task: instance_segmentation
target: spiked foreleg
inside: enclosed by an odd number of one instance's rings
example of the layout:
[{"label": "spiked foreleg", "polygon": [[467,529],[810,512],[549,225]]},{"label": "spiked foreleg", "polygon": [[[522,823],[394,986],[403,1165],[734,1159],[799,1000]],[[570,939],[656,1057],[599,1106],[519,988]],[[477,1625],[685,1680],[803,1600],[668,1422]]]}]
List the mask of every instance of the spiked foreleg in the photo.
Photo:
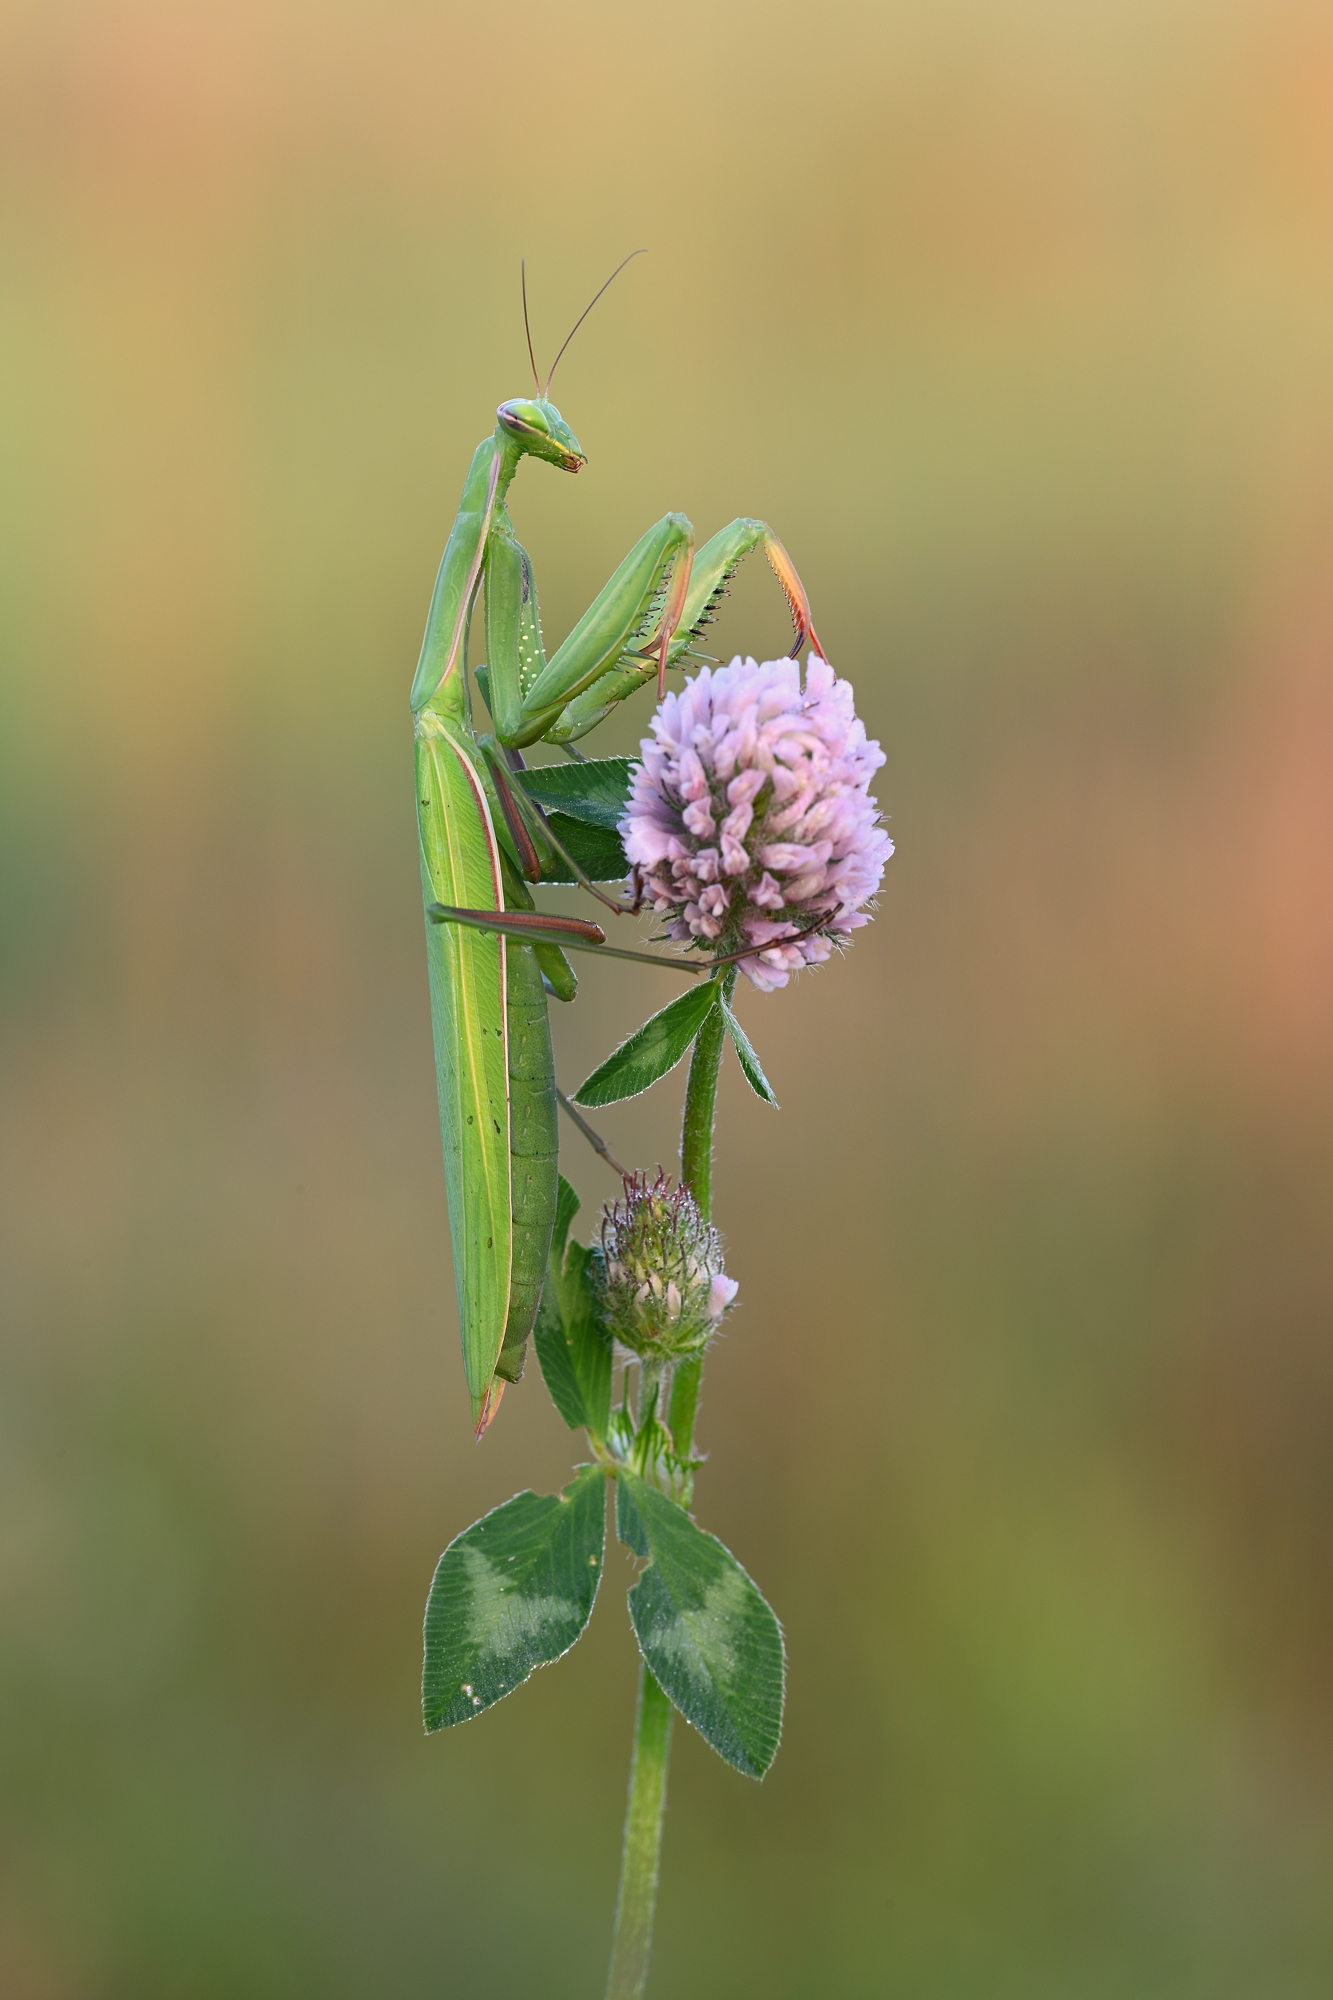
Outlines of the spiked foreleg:
[{"label": "spiked foreleg", "polygon": [[796,570],[783,544],[764,521],[740,517],[718,533],[700,551],[691,588],[670,651],[669,662],[679,657],[712,621],[732,576],[742,560],[760,545],[786,596],[796,633],[790,657],[798,657],[808,642],[821,659],[824,653],[814,629],[809,600]]},{"label": "spiked foreleg", "polygon": [[[519,687],[521,678],[516,646],[502,659],[493,656],[488,662],[488,695],[499,739],[508,746],[521,748],[538,740],[556,723],[565,707],[614,667],[626,651],[655,641],[658,667],[664,663],[671,633],[688,597],[693,538],[690,523],[684,515],[670,514],[654,525],[624,560],[570,634],[521,697],[521,721],[502,728],[501,717],[512,715],[510,690]],[[512,593],[522,574],[511,565],[504,582],[496,571],[497,584]],[[516,635],[519,628],[516,614],[509,622]]]},{"label": "spiked foreleg", "polygon": [[[823,651],[814,629],[808,597],[786,549],[764,521],[739,517],[707,542],[694,557],[688,589],[665,648],[665,665],[679,664],[714,617],[730,581],[741,561],[761,545],[789,603],[796,634],[791,656],[796,657],[808,642],[823,657]],[[659,648],[642,645],[623,654],[615,667],[567,704],[557,721],[548,729],[546,740],[567,744],[588,733],[620,702],[660,672],[662,655]]]},{"label": "spiked foreleg", "polygon": [[484,689],[498,736],[507,742],[524,731],[524,695],[546,669],[534,575],[529,556],[516,539],[503,507],[495,511],[487,543],[485,563],[485,622],[487,657]]}]

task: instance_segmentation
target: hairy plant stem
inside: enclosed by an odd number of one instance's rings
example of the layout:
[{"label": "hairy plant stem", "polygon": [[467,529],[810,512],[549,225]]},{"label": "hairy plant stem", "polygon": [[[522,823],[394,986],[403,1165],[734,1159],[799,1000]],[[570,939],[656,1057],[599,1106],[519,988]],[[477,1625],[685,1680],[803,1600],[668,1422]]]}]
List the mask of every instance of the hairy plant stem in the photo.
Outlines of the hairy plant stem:
[{"label": "hairy plant stem", "polygon": [[[726,1031],[720,1008],[710,1012],[696,1041],[689,1070],[683,1114],[681,1152],[682,1180],[691,1190],[705,1223],[710,1222],[714,1126],[720,1067]],[[674,1372],[668,1417],[675,1453],[683,1459],[690,1455],[702,1373],[702,1355],[680,1364]],[[730,966],[722,975],[722,998],[729,1004],[737,981],[738,969]]]},{"label": "hairy plant stem", "polygon": [[636,1729],[625,1825],[621,1874],[606,2000],[640,2000],[646,1983],[653,1930],[672,1719],[672,1706],[645,1662],[642,1663]]},{"label": "hairy plant stem", "polygon": [[[711,1221],[711,1182],[715,1110],[722,1052],[726,1031],[720,1008],[710,1011],[696,1040],[690,1064],[683,1113],[681,1151],[682,1181],[690,1188],[705,1222]],[[730,1003],[739,973],[734,965],[721,974],[722,999]]]},{"label": "hairy plant stem", "polygon": [[[673,1712],[669,1700],[644,1661],[642,1668],[619,1886],[606,2000],[641,2000],[646,1984],[653,1932]],[[720,1008],[711,1011],[695,1043],[686,1086],[681,1143],[682,1181],[690,1187],[705,1221],[710,1220],[714,1120],[725,1026]],[[688,1457],[699,1395],[702,1357],[678,1364],[673,1374],[668,1420],[677,1456]],[[722,973],[723,997],[729,1002],[738,976],[734,965]]]}]

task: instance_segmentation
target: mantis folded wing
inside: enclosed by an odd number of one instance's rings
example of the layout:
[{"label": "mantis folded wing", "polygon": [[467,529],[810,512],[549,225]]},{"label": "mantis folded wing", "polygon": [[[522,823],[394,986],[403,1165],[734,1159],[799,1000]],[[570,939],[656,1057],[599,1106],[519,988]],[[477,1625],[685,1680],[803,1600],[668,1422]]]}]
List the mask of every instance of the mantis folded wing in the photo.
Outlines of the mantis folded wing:
[{"label": "mantis folded wing", "polygon": [[[509,1043],[506,980],[507,939],[456,927],[427,925],[427,948],[438,1099],[465,1368],[476,1423],[483,1419],[508,1320],[512,1275]],[[504,907],[499,854],[484,788],[466,736],[432,705],[417,720],[417,792],[423,890],[427,901],[459,899]]]}]

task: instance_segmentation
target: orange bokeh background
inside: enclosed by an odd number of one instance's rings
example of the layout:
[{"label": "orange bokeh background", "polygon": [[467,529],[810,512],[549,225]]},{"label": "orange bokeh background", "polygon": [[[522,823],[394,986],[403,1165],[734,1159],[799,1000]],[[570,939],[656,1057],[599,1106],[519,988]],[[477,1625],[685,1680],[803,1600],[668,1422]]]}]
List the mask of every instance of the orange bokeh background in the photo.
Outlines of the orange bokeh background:
[{"label": "orange bokeh background", "polygon": [[[419,1616],[435,1556],[455,1531],[519,1487],[561,1483],[578,1452],[531,1370],[480,1450],[470,1442],[445,1229],[416,873],[406,696],[433,574],[471,448],[526,377],[516,272],[525,254],[541,355],[625,250],[648,243],[563,362],[556,396],[590,456],[578,482],[527,466],[512,496],[554,642],[652,518],[682,507],[705,535],[738,512],[772,520],[810,587],[820,632],[889,756],[879,790],[896,842],[876,922],[842,963],[742,1009],[783,1110],[724,1080],[718,1206],[743,1307],[709,1366],[697,1511],[751,1569],[785,1621],[791,1665],[786,1743],[761,1789],[677,1732],[654,1997],[1306,2000],[1333,1976],[1329,1426],[1333,1418],[1333,24],[1305,0],[699,6],[332,4],[13,0],[0,17],[3,832],[3,1414],[0,1418],[0,1986],[9,2000],[580,1994],[598,1991],[610,1922],[635,1674],[618,1556],[581,1648],[472,1728],[424,1742],[416,1708]],[[661,998],[650,972],[595,966],[555,1032],[567,1089]],[[622,1157],[672,1163],[680,1079],[603,1120]],[[771,655],[787,644],[776,588],[744,573],[717,631],[720,648]],[[571,1145],[566,1164],[593,1210],[613,1183]],[[644,729],[643,703],[596,741],[626,749]]]}]

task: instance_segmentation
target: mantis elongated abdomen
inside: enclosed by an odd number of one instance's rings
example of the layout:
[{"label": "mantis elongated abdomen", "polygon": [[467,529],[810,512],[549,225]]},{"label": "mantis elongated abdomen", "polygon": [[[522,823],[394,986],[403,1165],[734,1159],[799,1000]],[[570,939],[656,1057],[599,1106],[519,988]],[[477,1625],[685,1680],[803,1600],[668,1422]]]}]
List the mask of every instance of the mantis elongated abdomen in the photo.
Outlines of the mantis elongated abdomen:
[{"label": "mantis elongated abdomen", "polygon": [[[508,941],[506,957],[512,1225],[512,1259],[508,1318],[495,1373],[502,1383],[520,1379],[527,1341],[536,1317],[546,1273],[556,1207],[558,1139],[555,1075],[545,986],[534,949]],[[486,1411],[489,1418],[500,1393],[498,1389]]]}]

